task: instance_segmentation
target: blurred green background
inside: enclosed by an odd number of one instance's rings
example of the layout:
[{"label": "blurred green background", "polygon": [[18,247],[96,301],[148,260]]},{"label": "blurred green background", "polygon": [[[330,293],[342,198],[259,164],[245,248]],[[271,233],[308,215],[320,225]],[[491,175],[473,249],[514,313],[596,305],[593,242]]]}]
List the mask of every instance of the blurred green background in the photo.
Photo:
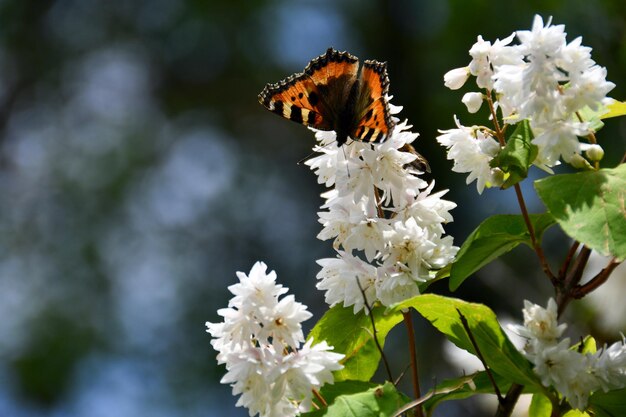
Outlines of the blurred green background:
[{"label": "blurred green background", "polygon": [[[517,29],[529,29],[535,12],[566,25],[569,41],[580,35],[616,85],[610,96],[626,100],[626,8],[623,1],[334,1],[4,0],[0,2],[0,338],[0,416],[25,417],[246,416],[248,411],[235,408],[229,387],[218,384],[225,369],[217,365],[204,322],[220,320],[215,311],[228,304],[227,286],[236,281],[235,271],[247,271],[259,259],[278,272],[279,280],[315,313],[307,328],[325,311],[322,293],[315,290],[316,259],[333,256],[330,242],[316,241],[320,187],[311,171],[295,163],[310,153],[314,140],[311,131],[272,115],[256,102],[262,87],[303,69],[308,61],[332,46],[363,58],[388,61],[393,101],[421,135],[415,145],[430,161],[437,189],[450,189],[447,197],[459,204],[448,230],[459,245],[482,218],[495,213],[518,213],[512,191],[488,190],[478,199],[474,185],[465,186],[465,175],[452,174],[444,150],[435,143],[436,130],[452,128],[454,113],[467,125],[475,122],[459,99],[473,86],[452,93],[443,86],[443,73],[470,62],[467,52],[480,33],[486,39],[504,38]],[[524,297],[544,305],[551,290],[530,249],[520,248],[463,285],[458,296],[484,303],[518,321]],[[423,387],[462,372],[431,327],[417,318]],[[625,122],[611,120],[599,136],[606,151],[605,166],[616,165],[624,151]],[[571,307],[570,315],[603,340],[615,338],[623,320],[607,330],[594,317],[592,304]],[[409,364],[402,329],[393,332],[387,345],[397,375]],[[464,401],[443,407],[438,415],[485,415],[480,402]],[[567,251],[567,240],[555,231],[546,236],[549,257],[556,262]],[[543,211],[530,186],[525,189],[531,211]],[[446,283],[440,283],[432,291],[446,293]]]}]

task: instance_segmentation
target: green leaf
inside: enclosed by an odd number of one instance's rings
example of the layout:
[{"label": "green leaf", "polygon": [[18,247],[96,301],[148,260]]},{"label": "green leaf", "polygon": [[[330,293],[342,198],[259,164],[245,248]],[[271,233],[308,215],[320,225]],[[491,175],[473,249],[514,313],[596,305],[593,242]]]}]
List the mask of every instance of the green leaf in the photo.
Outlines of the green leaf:
[{"label": "green leaf", "polygon": [[464,328],[459,315],[459,311],[463,314],[482,354],[488,366],[495,372],[510,381],[523,385],[542,387],[532,369],[530,362],[526,360],[510,341],[501,328],[494,313],[488,307],[481,304],[470,303],[457,299],[431,294],[417,296],[394,306],[390,309],[399,312],[410,307],[416,310],[458,347],[476,355],[474,348]]},{"label": "green leaf", "polygon": [[[342,362],[345,368],[334,373],[335,381],[352,380],[369,381],[378,367],[380,359],[380,354],[372,337],[373,332],[370,318],[362,311],[354,315],[352,307],[346,308],[338,305],[327,311],[310,332],[308,338],[313,338],[315,342],[324,340],[332,347],[334,352],[342,353],[346,355]],[[403,320],[401,314],[385,314],[385,307],[377,307],[372,310],[375,320],[378,340],[382,349],[387,334],[396,324]]]},{"label": "green leaf", "polygon": [[[588,123],[590,129],[594,132],[598,131],[604,127],[604,124],[601,119],[605,118],[609,110],[607,106],[600,105],[594,110],[587,106],[584,107],[576,113],[582,118],[582,120]],[[571,119],[575,122],[579,122],[578,116],[574,115]]]},{"label": "green leaf", "polygon": [[550,417],[552,412],[552,404],[549,399],[549,398],[544,395],[539,393],[535,393],[532,398],[531,403],[529,409],[529,417]]},{"label": "green leaf", "polygon": [[570,174],[556,175],[539,180],[535,182],[535,187],[540,197],[551,213],[562,228],[568,235],[605,256],[613,256],[620,260],[625,260],[626,254],[626,164],[622,164],[616,168]]},{"label": "green leaf", "polygon": [[588,413],[576,409],[572,409],[563,414],[563,417],[591,417]]},{"label": "green leaf", "polygon": [[428,287],[437,282],[449,277],[451,269],[451,264],[447,264],[447,265],[437,271],[434,278],[422,283],[418,283],[419,292],[422,294],[427,292]]},{"label": "green leaf", "polygon": [[608,110],[608,112],[602,115],[601,118],[603,119],[622,116],[626,115],[626,102],[614,101],[614,102],[610,104],[607,106]]},{"label": "green leaf", "polygon": [[506,142],[506,146],[494,157],[490,163],[490,167],[498,167],[504,172],[510,174],[502,186],[505,189],[518,183],[527,177],[529,168],[536,157],[538,152],[537,146],[532,144],[533,134],[528,121],[524,120],[518,123],[514,131]]},{"label": "green leaf", "polygon": [[[469,276],[487,264],[511,250],[523,242],[532,248],[532,242],[522,215],[495,215],[482,222],[470,235],[462,245],[451,268],[449,287],[452,291],[456,290]],[[530,215],[530,220],[534,227],[536,238],[540,241],[545,230],[555,222],[550,214],[542,214]]]},{"label": "green leaf", "polygon": [[347,395],[340,395],[326,408],[306,413],[300,415],[303,417],[372,417],[391,416],[401,407],[408,402],[407,398],[397,391],[393,384],[388,382],[383,385],[375,387],[363,392]]},{"label": "green leaf", "polygon": [[[345,381],[337,381],[332,384],[326,384],[321,387],[320,394],[323,397],[327,404],[333,403],[338,396],[343,395],[349,395],[364,392],[379,385],[379,384],[371,382],[363,381],[343,380]],[[313,397],[313,400],[321,409],[323,406],[316,397]]]},{"label": "green leaf", "polygon": [[596,392],[591,395],[589,399],[589,404],[590,408],[593,412],[595,417],[621,417],[626,416],[626,388],[610,391],[605,393],[601,391]]},{"label": "green leaf", "polygon": [[[437,385],[432,391],[432,397],[425,402],[423,406],[427,413],[431,414],[435,407],[444,401],[465,399],[478,394],[494,394],[494,388],[485,371],[481,371],[473,374],[444,381]],[[509,389],[511,382],[494,373],[494,378],[501,392],[504,393]]]},{"label": "green leaf", "polygon": [[586,336],[582,341],[575,344],[570,347],[571,350],[577,351],[583,354],[595,354],[597,350],[596,341],[592,336]]}]

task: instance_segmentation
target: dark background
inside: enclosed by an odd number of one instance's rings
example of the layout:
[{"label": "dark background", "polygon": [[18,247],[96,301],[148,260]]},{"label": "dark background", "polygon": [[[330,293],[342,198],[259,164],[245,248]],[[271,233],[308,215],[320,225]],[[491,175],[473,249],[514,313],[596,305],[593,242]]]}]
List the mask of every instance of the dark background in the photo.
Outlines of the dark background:
[{"label": "dark background", "polygon": [[[388,61],[393,101],[421,135],[415,146],[430,160],[437,189],[450,189],[447,197],[459,204],[447,229],[458,245],[484,217],[496,213],[518,213],[513,191],[488,190],[478,199],[474,184],[465,186],[465,175],[451,173],[444,149],[436,144],[437,129],[452,129],[454,113],[468,126],[481,120],[468,115],[460,99],[474,84],[452,93],[443,86],[443,73],[471,61],[467,52],[479,34],[491,41],[530,27],[535,12],[566,25],[569,41],[580,35],[616,85],[610,96],[626,99],[626,11],[623,0],[605,1],[265,1],[188,1],[4,0],[0,6],[0,416],[27,417],[246,416],[248,411],[235,408],[229,387],[218,385],[225,369],[217,366],[204,321],[219,321],[216,310],[227,305],[227,286],[236,281],[235,271],[248,271],[256,259],[264,261],[316,316],[307,323],[308,329],[325,310],[322,293],[315,290],[316,259],[333,255],[330,242],[316,241],[320,187],[311,171],[295,163],[310,153],[314,140],[311,131],[272,115],[256,102],[262,87],[303,69],[309,60],[333,46],[363,58]],[[484,303],[518,321],[524,297],[544,305],[551,289],[530,249],[520,248],[464,284],[457,296]],[[423,386],[463,372],[442,355],[442,338],[416,317]],[[614,119],[598,136],[606,151],[605,166],[615,165],[623,154],[626,123]],[[397,376],[408,363],[402,328],[392,333],[387,346]],[[577,303],[569,310],[604,341],[619,336],[599,330],[589,308]],[[549,257],[553,263],[564,255],[569,243],[556,231],[545,237]],[[440,415],[484,415],[478,402],[463,401],[441,410]],[[531,211],[543,211],[529,183],[525,189]],[[445,282],[431,289],[446,294]]]}]

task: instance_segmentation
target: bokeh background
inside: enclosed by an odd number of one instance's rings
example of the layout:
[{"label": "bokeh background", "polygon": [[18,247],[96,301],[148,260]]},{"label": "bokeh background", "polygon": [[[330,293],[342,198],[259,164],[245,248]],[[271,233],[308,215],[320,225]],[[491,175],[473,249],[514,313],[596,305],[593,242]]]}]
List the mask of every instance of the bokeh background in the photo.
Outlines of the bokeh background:
[{"label": "bokeh background", "polygon": [[[608,78],[617,84],[611,96],[626,100],[626,10],[623,0],[601,1],[334,1],[20,0],[1,0],[0,11],[0,416],[18,417],[245,416],[247,411],[236,407],[229,387],[218,384],[225,369],[218,367],[203,323],[220,319],[215,312],[228,303],[227,286],[235,282],[235,271],[248,271],[255,260],[263,260],[315,315],[308,327],[324,312],[323,294],[315,290],[316,259],[333,255],[330,243],[316,240],[320,187],[306,167],[295,163],[309,154],[314,137],[307,129],[274,116],[257,104],[257,95],[266,82],[275,82],[301,69],[330,45],[366,59],[388,60],[393,103],[405,107],[400,116],[409,119],[420,136],[415,146],[430,160],[437,189],[451,189],[447,196],[459,204],[448,230],[459,245],[480,220],[494,213],[518,213],[513,192],[492,190],[477,198],[474,184],[466,187],[464,175],[452,174],[443,149],[436,145],[437,130],[451,128],[455,113],[468,125],[480,120],[469,116],[460,100],[470,86],[454,93],[442,86],[444,72],[469,63],[468,50],[480,33],[487,39],[504,38],[516,29],[529,29],[535,12],[566,25],[569,41],[580,35],[598,63],[608,68]],[[462,286],[458,296],[485,303],[512,320],[519,320],[524,297],[543,304],[551,292],[530,249],[523,248],[488,267]],[[427,324],[416,317],[423,387],[468,370]],[[575,303],[568,312],[581,326],[572,328],[574,336],[590,330],[602,340],[613,341],[624,328],[624,309],[600,317],[593,304]],[[618,120],[610,121],[599,137],[606,151],[606,166],[616,165],[623,153],[626,124]],[[392,332],[387,346],[397,375],[409,363],[402,329]],[[484,415],[480,401],[462,401],[441,409],[439,415]],[[545,237],[551,261],[556,262],[567,251],[568,241],[555,230]],[[529,186],[525,189],[532,212],[543,210]],[[445,282],[431,288],[446,295]]]}]

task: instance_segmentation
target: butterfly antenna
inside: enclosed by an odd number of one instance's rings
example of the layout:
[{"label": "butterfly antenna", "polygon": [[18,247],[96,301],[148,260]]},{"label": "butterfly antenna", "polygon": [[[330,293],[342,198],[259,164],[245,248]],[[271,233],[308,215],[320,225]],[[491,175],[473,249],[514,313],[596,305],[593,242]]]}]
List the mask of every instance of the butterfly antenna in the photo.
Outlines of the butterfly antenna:
[{"label": "butterfly antenna", "polygon": [[302,164],[307,160],[313,156],[314,156],[316,152],[314,151],[313,151],[303,158],[297,162],[297,165],[301,165]]},{"label": "butterfly antenna", "polygon": [[[306,156],[297,162],[298,165],[300,165],[304,163],[307,160],[316,154],[317,151],[314,150],[314,151],[310,153]],[[321,149],[324,149],[337,142],[335,141],[333,141],[323,146]]]}]

